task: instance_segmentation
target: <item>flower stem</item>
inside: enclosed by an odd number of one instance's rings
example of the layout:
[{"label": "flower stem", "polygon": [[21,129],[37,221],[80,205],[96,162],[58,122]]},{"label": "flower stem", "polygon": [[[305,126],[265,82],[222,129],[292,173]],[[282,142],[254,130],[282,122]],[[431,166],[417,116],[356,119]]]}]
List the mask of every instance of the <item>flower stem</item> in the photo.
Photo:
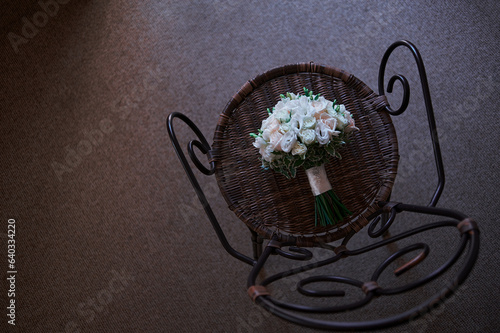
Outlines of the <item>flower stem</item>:
[{"label": "flower stem", "polygon": [[315,196],[315,225],[325,226],[330,225],[335,225],[346,217],[352,214],[341,202],[337,195],[332,191],[334,190],[330,190]]}]

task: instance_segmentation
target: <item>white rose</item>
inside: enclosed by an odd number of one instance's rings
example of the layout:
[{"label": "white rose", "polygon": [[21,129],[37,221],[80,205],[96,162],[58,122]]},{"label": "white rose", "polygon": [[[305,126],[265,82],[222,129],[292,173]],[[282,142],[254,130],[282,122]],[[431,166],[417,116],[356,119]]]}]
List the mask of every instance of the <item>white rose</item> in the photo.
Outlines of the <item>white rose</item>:
[{"label": "white rose", "polygon": [[293,130],[290,131],[284,134],[281,140],[281,148],[284,152],[288,153],[291,151],[297,140],[296,132]]},{"label": "white rose", "polygon": [[286,122],[281,124],[279,130],[280,132],[284,134],[285,133],[291,130],[292,126],[291,125],[291,120],[290,122]]},{"label": "white rose", "polygon": [[314,130],[312,129],[301,129],[298,134],[302,142],[303,143],[307,145],[313,143],[316,138],[316,134]]},{"label": "white rose", "polygon": [[300,127],[302,129],[310,129],[315,128],[316,124],[316,119],[315,117],[307,116],[303,116],[302,119]]},{"label": "white rose", "polygon": [[299,155],[304,156],[307,151],[307,147],[303,144],[302,143],[296,142],[292,150],[292,155]]}]

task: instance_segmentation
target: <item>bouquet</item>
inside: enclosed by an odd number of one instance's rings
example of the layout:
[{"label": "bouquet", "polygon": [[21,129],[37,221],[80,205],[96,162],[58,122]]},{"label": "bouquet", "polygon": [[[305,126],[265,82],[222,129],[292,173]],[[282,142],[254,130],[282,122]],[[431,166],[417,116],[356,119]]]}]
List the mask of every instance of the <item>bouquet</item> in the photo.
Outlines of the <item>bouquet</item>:
[{"label": "bouquet", "polygon": [[295,177],[298,168],[305,168],[315,200],[315,225],[334,225],[352,213],[343,205],[333,190],[328,180],[324,166],[331,156],[341,158],[338,149],[347,142],[349,135],[353,132],[358,130],[350,113],[343,104],[336,104],[336,100],[330,101],[304,87],[304,94],[285,93],[287,95],[280,95],[281,99],[271,110],[267,109],[269,117],[262,121],[262,125],[257,134],[249,133],[255,140],[253,145],[260,150],[262,167],[266,169],[270,168],[284,175],[288,178]]}]

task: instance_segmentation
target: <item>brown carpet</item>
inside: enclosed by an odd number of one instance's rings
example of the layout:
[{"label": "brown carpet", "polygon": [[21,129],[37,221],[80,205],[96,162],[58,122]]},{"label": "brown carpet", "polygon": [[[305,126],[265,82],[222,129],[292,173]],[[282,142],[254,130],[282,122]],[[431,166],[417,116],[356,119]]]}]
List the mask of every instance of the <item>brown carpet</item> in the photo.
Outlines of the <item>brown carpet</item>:
[{"label": "brown carpet", "polygon": [[[500,5],[497,1],[430,2],[426,1],[180,1],[96,1],[45,0],[3,2],[0,13],[0,115],[1,147],[0,259],[2,332],[41,332],[312,332],[275,318],[251,303],[244,290],[249,267],[226,255],[197,202],[170,144],[164,122],[170,111],[181,111],[193,119],[211,142],[219,113],[233,94],[251,77],[279,65],[312,60],[348,70],[376,90],[378,65],[386,48],[397,39],[411,39],[419,48],[427,68],[448,181],[439,205],[455,208],[476,217],[481,229],[481,257],[462,290],[436,313],[390,332],[494,332],[500,327],[498,306],[498,214],[499,76]],[[391,59],[390,71],[407,75],[412,87],[412,108],[396,120],[402,160],[392,199],[426,205],[437,181],[432,163],[426,162],[432,155],[416,69],[410,54],[399,50]],[[244,253],[251,252],[248,231],[226,208],[224,200],[217,195],[213,177],[201,181],[231,242]],[[7,248],[9,219],[15,219],[16,237],[15,326],[8,324]],[[398,308],[406,301],[397,299],[387,306]],[[190,131],[181,127],[179,135],[189,137]],[[390,103],[398,104],[398,87]],[[345,319],[358,319],[348,313]]]}]

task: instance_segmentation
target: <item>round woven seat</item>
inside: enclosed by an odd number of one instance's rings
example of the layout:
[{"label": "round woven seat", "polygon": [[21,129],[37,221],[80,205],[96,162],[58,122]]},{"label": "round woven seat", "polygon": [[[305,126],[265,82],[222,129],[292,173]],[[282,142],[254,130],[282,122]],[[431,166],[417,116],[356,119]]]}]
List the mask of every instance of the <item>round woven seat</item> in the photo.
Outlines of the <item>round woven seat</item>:
[{"label": "round woven seat", "polygon": [[[366,84],[347,72],[331,67],[310,63],[299,63],[273,69],[247,82],[234,96],[222,112],[216,129],[211,153],[215,166],[215,172],[220,189],[231,210],[250,228],[266,239],[276,238],[282,242],[292,242],[300,246],[312,246],[341,239],[352,231],[358,231],[369,222],[368,218],[379,209],[378,202],[388,200],[396,174],[399,156],[395,131],[390,116],[386,110],[387,102],[386,97],[375,94]],[[274,170],[264,170],[261,166],[259,151],[252,144],[254,140],[249,134],[257,131],[264,119],[268,117],[267,108],[272,108],[286,92],[301,93],[304,87],[344,106],[351,112],[360,131],[355,132],[341,150],[342,159],[331,158],[329,163],[325,165],[328,177],[335,192],[344,204],[353,214],[336,225],[323,227],[315,225],[314,198],[304,169],[298,170],[295,178],[289,179]]]}]

